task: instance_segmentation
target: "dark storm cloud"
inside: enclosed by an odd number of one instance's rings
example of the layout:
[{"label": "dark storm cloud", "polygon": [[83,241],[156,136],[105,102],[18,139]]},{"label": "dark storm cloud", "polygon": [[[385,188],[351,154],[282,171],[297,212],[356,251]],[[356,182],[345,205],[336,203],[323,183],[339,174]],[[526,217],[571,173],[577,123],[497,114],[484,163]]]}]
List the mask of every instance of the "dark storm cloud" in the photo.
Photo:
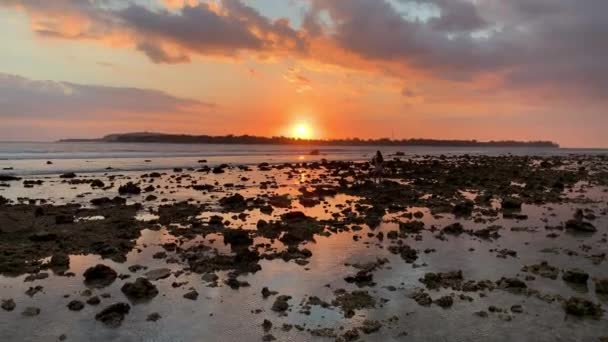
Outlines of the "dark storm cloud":
[{"label": "dark storm cloud", "polygon": [[168,113],[196,113],[201,110],[212,108],[214,104],[179,98],[160,91],[136,88],[114,87],[78,84],[66,82],[45,81],[33,80],[15,75],[0,73],[0,118],[31,118],[52,119],[81,118],[100,114],[109,119],[113,115]]}]

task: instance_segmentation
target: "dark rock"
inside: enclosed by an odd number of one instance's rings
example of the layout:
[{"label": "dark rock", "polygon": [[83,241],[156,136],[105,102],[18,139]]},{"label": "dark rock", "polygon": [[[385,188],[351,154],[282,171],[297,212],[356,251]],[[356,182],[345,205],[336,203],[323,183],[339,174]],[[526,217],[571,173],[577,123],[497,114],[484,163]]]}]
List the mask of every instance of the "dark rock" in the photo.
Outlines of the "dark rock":
[{"label": "dark rock", "polygon": [[104,188],[105,186],[104,182],[98,179],[94,179],[96,180],[91,181],[90,186],[94,188]]},{"label": "dark rock", "polygon": [[67,173],[65,173],[60,175],[60,178],[67,179],[72,179],[76,177],[77,175],[75,173],[71,172]]},{"label": "dark rock", "polygon": [[471,200],[467,200],[465,201],[457,204],[453,207],[452,212],[454,215],[459,216],[471,216],[472,212],[474,208],[474,202],[470,201]]},{"label": "dark rock", "polygon": [[90,305],[94,306],[100,304],[101,302],[100,298],[96,296],[92,296],[94,297],[90,297],[86,302],[89,306]]},{"label": "dark rock", "polygon": [[450,296],[443,296],[436,300],[435,301],[436,304],[443,308],[448,308],[452,306],[453,304],[453,298]]},{"label": "dark rock", "polygon": [[135,301],[142,301],[149,300],[155,297],[159,293],[157,288],[151,282],[144,278],[137,278],[133,284],[129,282],[124,284],[121,290],[130,300]]},{"label": "dark rock", "polygon": [[584,232],[588,233],[595,232],[597,231],[596,227],[592,224],[581,220],[571,219],[566,222],[566,229],[567,229],[579,232]]},{"label": "dark rock", "polygon": [[103,323],[107,326],[112,328],[116,328],[120,326],[125,317],[130,311],[130,305],[125,303],[117,303],[107,307],[100,312],[95,316],[96,320],[97,320]]},{"label": "dark rock", "polygon": [[597,294],[606,295],[608,295],[608,278],[606,279],[598,279],[594,280],[595,286],[595,290]]},{"label": "dark rock", "polygon": [[562,279],[567,282],[578,284],[586,284],[589,278],[589,275],[585,272],[579,269],[570,269],[563,272]]},{"label": "dark rock", "polygon": [[522,208],[522,202],[520,199],[511,197],[507,197],[502,200],[502,202],[501,206],[503,210],[512,211],[520,211]]},{"label": "dark rock", "polygon": [[464,232],[464,228],[461,223],[457,222],[452,224],[451,224],[443,228],[442,231],[443,233],[448,234],[458,235],[463,233]]},{"label": "dark rock", "polygon": [[6,175],[0,175],[0,181],[20,181],[22,178],[14,176]]},{"label": "dark rock", "polygon": [[98,288],[102,288],[108,286],[114,282],[118,275],[114,270],[107,266],[100,264],[95,266],[88,269],[84,272],[85,284],[90,287]]},{"label": "dark rock", "polygon": [[69,302],[67,306],[69,310],[74,311],[79,311],[83,309],[85,305],[84,304],[83,302],[76,300],[72,300],[74,301]]},{"label": "dark rock", "polygon": [[225,244],[229,244],[233,246],[248,246],[253,244],[253,239],[249,235],[249,231],[242,229],[228,229],[223,231],[223,238]]},{"label": "dark rock", "polygon": [[16,307],[16,305],[13,299],[10,299],[6,300],[2,300],[0,307],[6,311],[13,311]]},{"label": "dark rock", "polygon": [[247,205],[245,198],[241,195],[237,193],[231,196],[223,197],[225,198],[220,199],[220,205],[225,209],[229,211],[242,211],[246,209]]},{"label": "dark rock", "polygon": [[197,291],[195,290],[193,290],[183,295],[184,298],[191,300],[197,300],[197,299],[199,295]]},{"label": "dark rock", "polygon": [[593,318],[598,319],[603,315],[603,310],[600,304],[595,304],[588,300],[582,298],[576,297],[572,297],[564,303],[564,308],[567,314],[581,317],[588,316]]},{"label": "dark rock", "polygon": [[269,297],[270,296],[278,294],[279,293],[275,291],[271,291],[267,288],[269,287],[264,287],[261,292],[262,296],[265,298]]},{"label": "dark rock", "polygon": [[155,322],[161,319],[162,318],[160,314],[155,312],[148,315],[146,321],[151,322]]},{"label": "dark rock", "polygon": [[382,328],[382,324],[379,321],[375,320],[365,320],[360,328],[360,329],[363,333],[368,334],[374,333],[378,331]]},{"label": "dark rock", "polygon": [[535,265],[523,266],[522,271],[526,272],[530,272],[537,275],[547,278],[553,279],[557,279],[559,271],[556,267],[549,265],[546,261],[542,261],[541,264]]},{"label": "dark rock", "polygon": [[287,302],[293,297],[286,295],[282,295],[277,297],[274,303],[273,302],[272,310],[278,312],[282,312],[286,311],[289,307],[289,303]]},{"label": "dark rock", "polygon": [[140,187],[131,182],[127,182],[129,183],[120,186],[118,190],[121,195],[125,194],[129,194],[136,195],[141,193],[141,191]]},{"label": "dark rock", "polygon": [[270,331],[272,328],[273,324],[269,320],[265,319],[262,324],[263,330],[266,332]]}]

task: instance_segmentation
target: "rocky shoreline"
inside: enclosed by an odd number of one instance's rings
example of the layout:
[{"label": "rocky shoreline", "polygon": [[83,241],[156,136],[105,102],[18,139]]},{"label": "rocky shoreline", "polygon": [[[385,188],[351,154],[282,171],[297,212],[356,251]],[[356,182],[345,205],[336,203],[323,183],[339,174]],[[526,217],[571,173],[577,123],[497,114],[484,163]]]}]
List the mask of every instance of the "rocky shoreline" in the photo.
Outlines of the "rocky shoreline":
[{"label": "rocky shoreline", "polygon": [[[24,300],[6,296],[8,290],[0,288],[1,316],[9,328],[16,324],[16,315],[32,318],[61,308],[30,305],[32,299],[44,302],[46,281],[78,281],[82,288],[64,296],[64,310],[91,317],[81,317],[112,331],[125,331],[123,324],[162,324],[168,314],[162,311],[148,312],[148,306],[176,292],[175,306],[214,300],[213,291],[247,292],[257,297],[255,307],[249,307],[259,334],[246,340],[323,339],[341,341],[372,340],[415,340],[425,333],[409,326],[407,320],[425,321],[424,315],[438,308],[441,315],[454,313],[484,325],[516,324],[531,315],[542,321],[542,312],[559,310],[563,316],[591,330],[573,335],[573,340],[605,341],[608,334],[605,311],[608,307],[608,272],[605,267],[608,248],[608,156],[531,157],[423,156],[407,159],[395,155],[387,162],[385,179],[377,184],[368,179],[369,163],[323,161],[310,163],[245,166],[199,164],[196,168],[142,173],[109,172],[103,175],[62,174],[56,177],[1,177],[0,182],[0,283],[24,294]],[[318,280],[319,293],[298,294],[298,284],[287,286],[265,272],[276,267],[292,267]],[[339,259],[347,254],[331,249],[332,242],[365,252],[342,264],[342,272],[326,274],[319,257]],[[75,255],[99,257],[96,264],[71,265]],[[334,317],[328,326],[306,321],[320,315]],[[163,240],[140,243],[151,232],[161,233]],[[136,254],[149,255],[137,264],[130,262]],[[21,196],[28,192],[46,194],[46,198]],[[57,338],[70,340],[70,331],[64,331]],[[268,286],[256,286],[267,275]],[[545,340],[556,337],[550,329]],[[396,311],[393,302],[405,307]],[[569,324],[560,333],[573,329]],[[131,322],[133,315],[144,315]],[[124,270],[113,269],[124,264]]]}]

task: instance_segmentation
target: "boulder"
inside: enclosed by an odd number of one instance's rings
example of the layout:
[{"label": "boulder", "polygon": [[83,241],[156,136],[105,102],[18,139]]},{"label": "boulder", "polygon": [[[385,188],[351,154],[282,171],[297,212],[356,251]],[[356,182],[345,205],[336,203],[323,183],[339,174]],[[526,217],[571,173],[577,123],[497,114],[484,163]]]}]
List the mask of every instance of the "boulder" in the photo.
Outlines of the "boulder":
[{"label": "boulder", "polygon": [[85,284],[90,287],[97,288],[102,288],[107,286],[113,283],[118,276],[116,271],[111,268],[103,264],[99,264],[95,266],[88,269],[84,272]]}]

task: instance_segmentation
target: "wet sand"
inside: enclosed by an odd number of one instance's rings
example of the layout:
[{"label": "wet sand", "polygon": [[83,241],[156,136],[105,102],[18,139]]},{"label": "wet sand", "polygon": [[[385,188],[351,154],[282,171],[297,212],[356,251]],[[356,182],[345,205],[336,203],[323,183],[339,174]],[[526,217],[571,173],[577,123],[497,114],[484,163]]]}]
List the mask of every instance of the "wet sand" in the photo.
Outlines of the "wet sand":
[{"label": "wet sand", "polygon": [[265,340],[412,341],[600,341],[608,335],[608,269],[606,265],[608,222],[608,157],[574,156],[563,157],[468,156],[400,157],[387,163],[386,179],[377,185],[366,177],[369,164],[340,161],[299,164],[278,164],[206,166],[204,162],[190,169],[27,176],[21,179],[0,178],[0,328],[4,341],[185,341],[194,340],[255,341]]}]

